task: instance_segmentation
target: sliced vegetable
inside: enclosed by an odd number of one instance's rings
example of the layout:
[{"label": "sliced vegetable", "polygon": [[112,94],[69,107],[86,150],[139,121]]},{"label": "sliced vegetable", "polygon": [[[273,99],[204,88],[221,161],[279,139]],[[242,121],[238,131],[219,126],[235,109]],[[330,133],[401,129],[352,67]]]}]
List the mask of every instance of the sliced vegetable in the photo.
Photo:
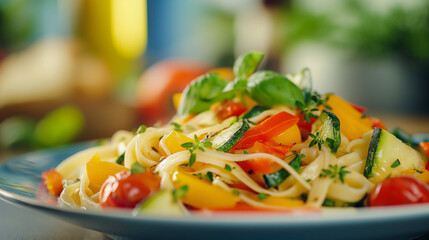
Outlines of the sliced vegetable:
[{"label": "sliced vegetable", "polygon": [[242,116],[244,117],[241,117],[246,119],[254,117],[269,109],[269,108],[258,105],[255,106],[248,112],[244,115]]},{"label": "sliced vegetable", "polygon": [[234,116],[238,117],[245,112],[246,112],[247,108],[242,105],[241,103],[235,102],[231,100],[227,100],[218,105],[214,110],[218,119],[222,121],[230,117]]},{"label": "sliced vegetable", "polygon": [[[403,142],[387,131],[379,128],[375,128],[370,143],[365,167],[364,174],[369,180],[375,183],[380,182],[389,177],[394,177],[398,175],[403,171],[422,167],[423,169],[424,164],[417,151],[405,144]],[[393,168],[391,166],[396,160],[400,160],[400,165]]]},{"label": "sliced vegetable", "polygon": [[[257,158],[249,160],[238,162],[237,163],[243,170],[247,172],[251,171],[259,173],[267,174],[272,173],[278,170],[279,168],[278,164],[273,163],[270,159],[266,158]],[[267,153],[278,157],[282,159],[286,156],[285,155],[289,150],[291,146],[281,145],[271,141],[263,143],[259,142],[255,142],[251,148],[244,150],[248,153]]]},{"label": "sliced vegetable", "polygon": [[[274,188],[276,187],[283,182],[286,178],[290,176],[290,174],[286,169],[282,168],[282,169],[274,173],[270,174],[264,174],[263,177],[267,188]],[[298,155],[288,164],[292,167],[298,172],[301,172],[302,158]]]},{"label": "sliced vegetable", "polygon": [[330,148],[332,153],[336,153],[341,143],[340,122],[336,115],[329,111],[323,110],[315,123],[313,124],[312,129],[312,133],[320,132],[320,136],[324,141],[325,144]]},{"label": "sliced vegetable", "polygon": [[372,191],[369,196],[369,206],[382,206],[399,205],[408,204],[425,203],[429,202],[429,189],[425,184],[413,177],[405,176],[400,176],[387,179],[379,183]]},{"label": "sliced vegetable", "polygon": [[90,185],[89,186],[93,191],[98,192],[101,187],[108,177],[114,175],[119,172],[128,170],[128,168],[116,163],[107,162],[101,160],[98,154],[96,154],[96,155],[92,157],[90,161],[88,161],[86,165],[86,169]]},{"label": "sliced vegetable", "polygon": [[50,170],[43,172],[41,177],[42,179],[43,184],[44,183],[48,190],[51,195],[58,196],[60,195],[63,189],[63,185],[62,182],[63,178],[60,173],[55,170],[57,169],[50,169]]},{"label": "sliced vegetable", "polygon": [[193,139],[190,138],[179,132],[175,130],[172,130],[165,138],[164,142],[167,147],[171,153],[174,153],[186,150],[187,149],[181,146],[181,145],[188,142],[193,142]]},{"label": "sliced vegetable", "polygon": [[248,123],[245,119],[241,119],[233,124],[228,128],[222,131],[218,134],[215,137],[211,142],[212,142],[212,146],[217,150],[226,152],[230,150],[243,136],[246,132],[250,128]]},{"label": "sliced vegetable", "polygon": [[341,132],[350,140],[358,139],[365,133],[371,130],[373,123],[370,119],[366,117],[362,117],[363,115],[358,111],[349,103],[336,95],[329,95],[329,99],[326,104],[332,108],[331,112],[337,116],[341,123]]},{"label": "sliced vegetable", "polygon": [[197,208],[219,209],[222,208],[231,208],[235,206],[239,200],[239,196],[227,191],[220,187],[199,178],[180,171],[176,171],[172,176],[173,185],[176,190],[183,186],[188,186],[188,189],[185,195],[180,198],[184,203]]},{"label": "sliced vegetable", "polygon": [[294,125],[279,135],[273,138],[274,141],[280,144],[285,145],[293,145],[299,143],[301,143],[301,134],[297,124]]},{"label": "sliced vegetable", "polygon": [[249,96],[255,100],[262,105],[270,107],[276,105],[282,104],[288,106],[296,106],[296,102],[304,102],[302,91],[293,83],[289,79],[284,76],[271,71],[258,71],[249,77],[247,86],[247,90],[249,94]]},{"label": "sliced vegetable", "polygon": [[276,114],[263,121],[263,122],[248,130],[241,139],[237,143],[233,148],[235,150],[246,149],[252,147],[255,142],[266,142],[279,135],[288,129],[293,126],[298,122],[298,118],[295,116],[283,111]]},{"label": "sliced vegetable", "polygon": [[161,178],[148,171],[142,172],[144,173],[133,174],[129,171],[123,171],[118,173],[113,176],[109,176],[101,188],[99,200],[102,207],[110,207],[133,208],[139,203],[145,200],[152,194],[159,191]]},{"label": "sliced vegetable", "polygon": [[178,204],[174,199],[172,192],[166,189],[164,189],[152,195],[146,200],[137,206],[133,212],[134,215],[142,215],[149,214],[167,216],[179,216],[183,215],[183,212]]}]

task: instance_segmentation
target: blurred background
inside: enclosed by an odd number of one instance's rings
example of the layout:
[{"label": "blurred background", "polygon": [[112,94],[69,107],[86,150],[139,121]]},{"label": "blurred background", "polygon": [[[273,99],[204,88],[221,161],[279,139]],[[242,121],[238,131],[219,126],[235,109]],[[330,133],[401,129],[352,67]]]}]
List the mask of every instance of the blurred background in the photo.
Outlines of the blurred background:
[{"label": "blurred background", "polygon": [[368,113],[382,119],[389,128],[399,126],[411,133],[429,133],[429,103],[427,94],[429,83],[429,2],[425,0],[324,0],[264,0],[210,0],[204,1],[188,0],[1,0],[0,5],[0,152],[4,154],[63,145],[71,142],[109,137],[118,129],[135,129],[141,124],[151,125],[158,121],[168,119],[173,113],[172,94],[181,91],[189,81],[213,68],[228,72],[236,56],[251,50],[257,50],[266,53],[262,68],[289,74],[307,66],[311,69],[315,88],[321,93],[334,92],[352,102],[368,108]]}]

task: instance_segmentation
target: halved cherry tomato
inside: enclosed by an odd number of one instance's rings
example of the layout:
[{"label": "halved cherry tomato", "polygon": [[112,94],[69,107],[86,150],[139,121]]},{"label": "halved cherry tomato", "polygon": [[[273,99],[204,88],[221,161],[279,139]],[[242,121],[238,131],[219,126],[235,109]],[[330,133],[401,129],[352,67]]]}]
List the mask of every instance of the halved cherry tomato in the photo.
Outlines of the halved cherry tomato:
[{"label": "halved cherry tomato", "polygon": [[372,128],[376,128],[375,127],[387,130],[387,129],[384,123],[379,119],[375,117],[369,117],[373,123]]},{"label": "halved cherry tomato", "polygon": [[129,171],[122,171],[113,176],[111,176],[106,180],[101,188],[100,197],[100,205],[103,207],[110,207],[133,208],[139,203],[144,200],[153,193],[159,191],[161,178],[148,171],[141,173],[133,174]]},{"label": "halved cherry tomato", "polygon": [[233,146],[232,150],[238,150],[251,148],[255,142],[266,142],[270,140],[274,137],[277,136],[297,123],[299,119],[295,116],[286,112],[282,111],[270,117],[254,127],[248,130],[238,142]]},{"label": "halved cherry tomato", "polygon": [[60,173],[56,171],[56,168],[43,172],[41,177],[43,182],[46,186],[50,194],[55,196],[59,196],[61,193],[63,189],[62,179],[63,181],[63,179]]},{"label": "halved cherry tomato", "polygon": [[[279,166],[267,158],[258,158],[240,162],[236,162],[243,170],[247,172],[251,170],[259,173],[268,174],[274,172],[278,170]],[[276,156],[280,158],[284,158],[286,153],[288,152],[291,146],[282,145],[271,142],[267,142],[263,143],[259,142],[255,142],[253,146],[245,151],[251,153],[267,153]]]},{"label": "halved cherry tomato", "polygon": [[239,116],[248,110],[246,109],[248,108],[244,107],[241,103],[233,102],[232,100],[228,100],[221,103],[221,104],[216,106],[214,110],[217,116],[221,121],[233,116]]},{"label": "halved cherry tomato", "polygon": [[405,176],[400,176],[387,179],[377,185],[372,191],[369,196],[369,206],[380,206],[401,205],[406,204],[425,203],[429,202],[429,189],[424,183],[413,177]]}]

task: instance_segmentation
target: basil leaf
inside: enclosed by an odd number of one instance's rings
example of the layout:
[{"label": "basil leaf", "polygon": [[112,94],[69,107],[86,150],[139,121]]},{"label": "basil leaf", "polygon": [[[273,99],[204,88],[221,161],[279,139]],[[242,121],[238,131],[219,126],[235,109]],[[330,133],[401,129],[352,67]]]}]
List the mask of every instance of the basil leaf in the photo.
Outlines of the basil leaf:
[{"label": "basil leaf", "polygon": [[216,102],[225,100],[230,99],[234,97],[234,93],[230,92],[223,92],[223,90],[227,84],[227,81],[223,80],[219,74],[215,73],[209,73],[199,77],[195,80],[184,90],[183,97],[178,110],[179,114],[183,116],[190,113],[199,113],[209,109],[212,104]]},{"label": "basil leaf", "polygon": [[233,70],[234,73],[237,78],[240,78],[245,79],[249,76],[254,73],[257,68],[262,60],[264,56],[264,54],[260,52],[252,52],[245,54],[238,57],[234,63]]},{"label": "basil leaf", "polygon": [[248,80],[247,90],[251,98],[252,98],[262,105],[270,107],[275,105],[282,104],[287,106],[291,106],[295,107],[297,102],[304,102],[302,91],[293,83],[289,79],[284,76],[271,71],[258,71],[251,76]]}]

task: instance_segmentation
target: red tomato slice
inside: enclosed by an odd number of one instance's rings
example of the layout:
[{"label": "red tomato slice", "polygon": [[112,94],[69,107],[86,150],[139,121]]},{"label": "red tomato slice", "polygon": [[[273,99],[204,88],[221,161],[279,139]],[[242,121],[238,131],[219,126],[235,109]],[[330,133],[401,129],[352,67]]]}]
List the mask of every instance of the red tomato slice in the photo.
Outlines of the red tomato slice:
[{"label": "red tomato slice", "polygon": [[221,121],[233,116],[239,116],[248,110],[246,109],[248,108],[244,107],[241,103],[234,102],[230,100],[223,102],[214,109],[215,112],[218,117]]},{"label": "red tomato slice", "polygon": [[[280,167],[269,159],[265,158],[256,158],[258,159],[247,160],[249,161],[236,162],[243,170],[247,172],[252,171],[260,173],[266,174],[274,172]],[[276,156],[280,158],[284,158],[286,153],[288,152],[291,146],[280,145],[273,142],[269,142],[263,143],[259,142],[255,142],[253,146],[245,151],[251,153],[267,153]]]},{"label": "red tomato slice", "polygon": [[122,171],[113,176],[109,176],[101,188],[100,195],[100,205],[103,207],[110,207],[133,208],[139,203],[144,200],[153,193],[159,191],[161,178],[148,171],[141,173],[133,174],[129,171]]},{"label": "red tomato slice", "polygon": [[378,127],[379,128],[387,130],[387,129],[383,122],[379,119],[375,117],[370,117],[370,119],[373,123],[372,128]]},{"label": "red tomato slice", "polygon": [[60,173],[55,170],[57,169],[50,169],[50,170],[43,172],[41,177],[43,182],[47,188],[50,194],[55,196],[59,196],[61,193],[63,189],[62,179],[63,181],[63,179]]},{"label": "red tomato slice", "polygon": [[401,177],[396,177],[385,180],[377,185],[372,191],[369,196],[369,206],[382,206],[399,205],[408,204],[425,203],[429,202],[429,189],[424,183],[413,177],[405,176],[399,176]]},{"label": "red tomato slice", "polygon": [[298,117],[283,111],[276,114],[263,121],[263,122],[248,130],[238,142],[234,145],[233,150],[247,149],[252,147],[255,142],[266,142],[270,140],[274,137],[282,133],[286,130],[294,125],[299,121]]},{"label": "red tomato slice", "polygon": [[312,128],[313,123],[318,119],[314,118],[310,118],[310,122],[307,122],[304,118],[304,114],[298,114],[298,116],[299,120],[297,124],[300,130],[302,141],[305,141],[308,137],[308,133],[310,133]]}]

